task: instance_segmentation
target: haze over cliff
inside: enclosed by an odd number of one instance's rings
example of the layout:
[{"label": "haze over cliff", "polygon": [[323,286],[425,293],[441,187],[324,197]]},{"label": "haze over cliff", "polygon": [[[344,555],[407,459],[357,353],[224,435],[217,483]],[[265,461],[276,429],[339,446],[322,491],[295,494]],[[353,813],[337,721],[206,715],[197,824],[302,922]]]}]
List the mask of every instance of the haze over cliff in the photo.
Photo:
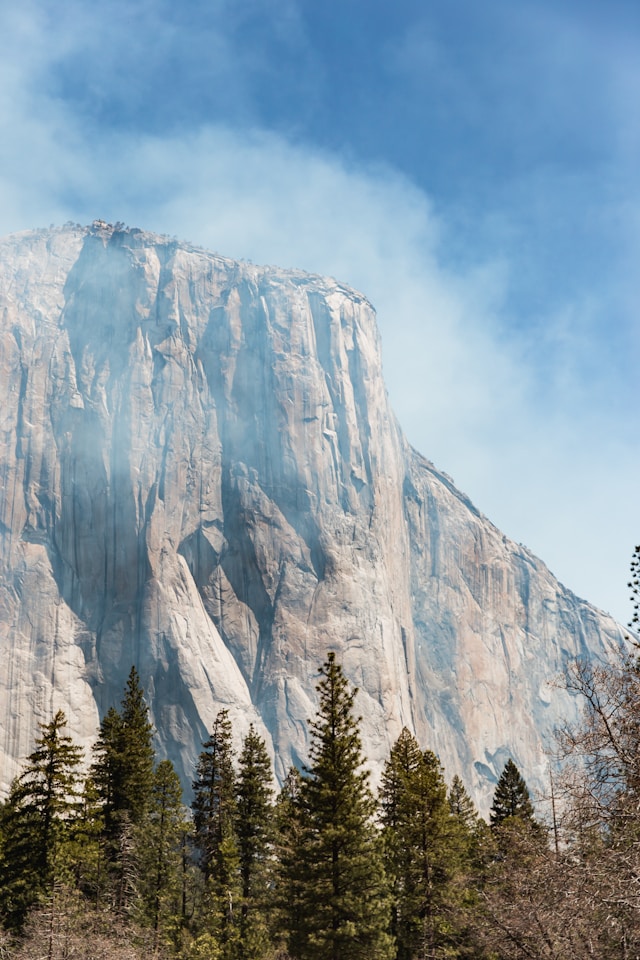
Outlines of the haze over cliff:
[{"label": "haze over cliff", "polygon": [[219,707],[227,706],[239,734],[254,721],[273,748],[278,776],[307,757],[307,719],[314,714],[316,672],[328,649],[335,649],[348,677],[357,685],[365,751],[378,769],[404,724],[441,757],[450,778],[456,771],[484,802],[509,755],[535,786],[545,778],[544,745],[558,717],[575,711],[575,703],[548,683],[574,655],[606,656],[623,634],[612,620],[562,587],[539,559],[504,537],[436,468],[408,445],[387,403],[374,310],[364,296],[333,280],[294,271],[235,262],[167,238],[98,223],[12,235],[0,243],[0,715],[0,759],[4,789],[31,748],[38,724],[64,708],[74,736],[89,748],[102,713],[120,698],[131,664],[136,664],[148,697],[160,752],[172,758],[186,783]]}]

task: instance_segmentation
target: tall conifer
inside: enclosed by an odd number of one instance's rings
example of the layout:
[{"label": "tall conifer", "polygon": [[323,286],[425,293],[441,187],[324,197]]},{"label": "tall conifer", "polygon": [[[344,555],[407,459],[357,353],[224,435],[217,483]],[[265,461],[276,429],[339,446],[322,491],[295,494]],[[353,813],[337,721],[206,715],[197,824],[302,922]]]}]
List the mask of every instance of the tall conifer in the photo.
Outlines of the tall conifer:
[{"label": "tall conifer", "polygon": [[142,823],[148,810],[153,786],[154,752],[152,741],[153,727],[149,721],[148,710],[137,671],[133,666],[130,672],[119,712],[113,707],[107,712],[101,724],[98,738],[94,750],[95,761],[92,770],[92,775],[104,807],[106,835],[111,839],[117,837],[121,823],[125,820],[134,825]]},{"label": "tall conifer", "polygon": [[513,760],[509,759],[506,764],[496,785],[490,815],[491,827],[497,827],[510,818],[516,818],[526,824],[535,824],[535,815],[526,783]]},{"label": "tall conifer", "polygon": [[458,775],[454,775],[448,795],[448,799],[449,807],[451,812],[469,832],[473,832],[478,822],[479,816],[475,806],[468,793],[462,781]]},{"label": "tall conifer", "polygon": [[288,944],[288,951],[292,957],[300,957],[304,940],[303,931],[305,875],[300,853],[303,847],[304,819],[301,800],[302,778],[298,768],[291,767],[275,804],[274,816],[275,830],[275,857],[272,866],[273,874],[272,887],[275,893],[270,919],[272,937],[278,947]]},{"label": "tall conifer", "polygon": [[227,709],[222,709],[217,715],[210,738],[205,742],[197,764],[196,778],[193,784],[194,798],[192,804],[194,824],[194,838],[205,880],[205,896],[204,935],[213,939],[220,951],[221,958],[233,957],[238,934],[238,914],[240,909],[239,860],[238,842],[236,830],[237,814],[231,724]]},{"label": "tall conifer", "polygon": [[157,950],[162,932],[170,925],[178,922],[181,914],[181,872],[182,864],[181,845],[185,827],[184,810],[182,804],[182,790],[177,773],[169,759],[160,762],[154,772],[151,797],[148,815],[138,838],[140,877],[139,888],[143,919],[152,925],[155,933],[155,945]]},{"label": "tall conifer", "polygon": [[251,725],[245,739],[239,761],[237,784],[237,835],[241,889],[241,909],[238,956],[243,960],[260,960],[268,954],[270,948],[267,921],[267,887],[269,860],[273,832],[272,781],[271,763],[264,741]]},{"label": "tall conifer", "polygon": [[405,727],[393,748],[383,773],[381,788],[381,804],[388,872],[393,884],[392,929],[396,939],[398,960],[449,955],[454,955],[456,935],[454,919],[457,894],[456,879],[460,869],[464,850],[462,825],[452,813],[447,798],[447,790],[439,760],[430,750],[422,752],[414,736]]},{"label": "tall conifer", "polygon": [[389,903],[378,834],[373,822],[375,804],[368,785],[357,721],[353,713],[355,691],[351,691],[334,653],[330,653],[320,671],[321,679],[317,688],[320,699],[318,714],[311,726],[310,766],[303,781],[300,798],[304,822],[299,853],[302,869],[300,928],[296,935],[299,960],[386,960],[393,954],[389,932]]},{"label": "tall conifer", "polygon": [[150,805],[154,782],[154,764],[155,754],[152,742],[153,728],[149,720],[148,708],[144,698],[144,694],[137,671],[132,666],[121,704],[121,713],[122,727],[121,731],[122,781],[122,804],[128,811],[132,822],[137,825],[144,821]]},{"label": "tall conifer", "polygon": [[153,787],[154,766],[153,731],[137,670],[132,666],[119,711],[112,706],[103,718],[94,750],[94,761],[91,771],[91,777],[102,811],[103,828],[102,853],[97,872],[99,877],[98,894],[108,891],[120,914],[128,914],[136,900],[140,876],[139,871],[138,840],[149,811]]},{"label": "tall conifer", "polygon": [[8,800],[3,809],[3,843],[0,886],[0,900],[7,925],[18,927],[22,925],[30,908],[40,899],[51,894],[57,881],[63,878],[69,867],[66,848],[70,843],[71,829],[79,808],[79,768],[82,752],[65,732],[66,718],[59,710],[49,724],[41,725],[42,734],[36,741],[36,748],[29,756],[23,771],[13,784]]}]

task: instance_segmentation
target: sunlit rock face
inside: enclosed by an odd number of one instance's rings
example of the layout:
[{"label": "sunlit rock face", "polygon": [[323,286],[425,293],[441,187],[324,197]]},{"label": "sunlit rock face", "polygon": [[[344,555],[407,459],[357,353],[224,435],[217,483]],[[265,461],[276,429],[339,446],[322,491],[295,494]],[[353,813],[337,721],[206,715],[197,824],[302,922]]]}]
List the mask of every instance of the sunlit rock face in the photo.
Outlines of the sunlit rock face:
[{"label": "sunlit rock face", "polygon": [[376,773],[404,724],[441,757],[449,778],[456,772],[484,806],[506,759],[511,755],[534,787],[544,784],[548,735],[560,716],[575,711],[575,704],[549,683],[575,654],[605,656],[622,635],[614,622],[561,586],[539,560],[506,538],[439,472],[408,445],[387,403],[374,310],[362,295],[328,278],[232,261],[165,238],[99,224],[15,235],[0,243],[0,763],[4,790],[32,745],[38,724],[64,708],[74,736],[89,750],[101,714],[119,700],[132,663],[137,666],[148,697],[160,753],[172,758],[187,784],[218,709],[228,706],[238,738],[254,722],[273,749],[278,777],[308,757],[308,719],[314,715],[318,666],[333,649],[358,690],[364,747]]}]

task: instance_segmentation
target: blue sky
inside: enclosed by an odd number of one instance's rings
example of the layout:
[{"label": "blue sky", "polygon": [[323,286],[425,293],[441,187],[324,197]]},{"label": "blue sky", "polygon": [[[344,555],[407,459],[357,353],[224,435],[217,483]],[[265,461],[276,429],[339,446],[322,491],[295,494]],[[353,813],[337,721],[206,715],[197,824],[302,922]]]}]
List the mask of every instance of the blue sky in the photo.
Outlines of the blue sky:
[{"label": "blue sky", "polygon": [[412,443],[447,473],[506,534],[532,548],[568,586],[626,622],[630,614],[625,581],[633,545],[640,540],[638,390],[640,271],[640,7],[636,2],[576,0],[393,0],[324,0],[173,0],[64,0],[0,0],[0,233],[101,216],[175,235],[233,256],[332,274],[366,292],[378,310],[386,378],[394,408]]}]

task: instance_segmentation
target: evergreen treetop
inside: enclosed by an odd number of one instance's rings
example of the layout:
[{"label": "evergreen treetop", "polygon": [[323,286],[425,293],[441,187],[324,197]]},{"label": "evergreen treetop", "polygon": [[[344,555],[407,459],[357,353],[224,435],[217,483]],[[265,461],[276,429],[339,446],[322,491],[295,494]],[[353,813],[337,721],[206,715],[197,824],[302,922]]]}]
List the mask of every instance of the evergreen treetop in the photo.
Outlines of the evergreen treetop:
[{"label": "evergreen treetop", "polygon": [[273,875],[275,891],[271,926],[274,937],[284,953],[284,943],[288,945],[288,952],[295,957],[299,957],[302,940],[303,918],[305,907],[305,870],[300,853],[303,843],[304,828],[301,798],[303,786],[300,770],[291,766],[276,801],[274,812],[274,832],[275,862],[273,866]]},{"label": "evergreen treetop", "polygon": [[142,920],[151,923],[155,932],[156,949],[160,931],[166,919],[179,915],[181,898],[180,877],[182,862],[180,844],[187,828],[182,801],[182,790],[179,778],[170,760],[163,760],[157,766],[153,774],[152,790],[148,813],[144,826],[139,831],[138,857],[140,873],[138,887],[139,905]]},{"label": "evergreen treetop", "polygon": [[218,711],[210,738],[204,743],[197,767],[197,775],[193,784],[194,796],[192,804],[194,824],[194,838],[205,883],[206,921],[201,935],[206,943],[215,941],[219,947],[221,960],[231,960],[235,958],[238,939],[238,907],[241,897],[239,873],[235,778],[233,762],[232,729],[227,709]]},{"label": "evergreen treetop", "polygon": [[112,707],[106,713],[101,724],[97,741],[94,747],[95,760],[92,769],[92,775],[104,806],[105,828],[108,836],[114,838],[124,817],[135,825],[143,822],[149,805],[152,791],[155,756],[152,741],[153,728],[149,720],[147,707],[137,671],[132,666],[119,711]]},{"label": "evergreen treetop", "polygon": [[490,815],[490,822],[492,827],[497,827],[510,818],[517,818],[522,822],[532,824],[536,822],[534,811],[526,783],[513,760],[509,759],[506,764],[496,785]]},{"label": "evergreen treetop", "polygon": [[452,814],[457,817],[467,830],[473,831],[477,824],[479,817],[477,810],[466,789],[462,781],[458,775],[454,775],[449,792],[448,797],[449,807]]},{"label": "evergreen treetop", "polygon": [[272,769],[265,743],[251,724],[240,755],[236,786],[237,806],[237,818],[236,827],[241,893],[240,927],[238,942],[238,960],[261,960],[270,953],[269,929],[267,919],[273,905],[268,890],[270,859],[273,843]]},{"label": "evergreen treetop", "polygon": [[392,929],[396,942],[398,960],[412,960],[416,957],[452,956],[455,937],[451,921],[457,896],[456,882],[465,853],[464,827],[451,811],[442,767],[438,758],[431,750],[422,751],[415,737],[405,727],[393,747],[383,773],[381,787],[381,810],[387,870],[393,885]]},{"label": "evergreen treetop", "polygon": [[388,930],[389,902],[379,840],[372,818],[375,807],[365,770],[357,719],[353,715],[354,694],[332,652],[320,670],[318,714],[311,725],[310,764],[302,781],[299,800],[303,824],[296,876],[301,881],[296,890],[300,897],[297,929],[291,932],[300,960],[387,960],[392,951]]},{"label": "evergreen treetop", "polygon": [[123,777],[123,791],[129,813],[134,824],[142,821],[148,809],[153,787],[155,754],[152,742],[153,727],[149,720],[148,708],[144,698],[144,694],[136,668],[132,666],[121,704]]},{"label": "evergreen treetop", "polygon": [[236,786],[237,806],[237,831],[244,898],[250,897],[252,882],[255,878],[256,868],[265,857],[270,838],[271,802],[273,793],[271,763],[264,740],[258,735],[251,723],[239,760],[239,769]]},{"label": "evergreen treetop", "polygon": [[2,810],[2,831],[4,838],[0,868],[0,908],[8,926],[20,928],[32,906],[52,891],[55,883],[64,876],[68,866],[65,851],[74,821],[80,809],[79,773],[82,751],[64,731],[66,720],[63,711],[58,711],[49,724],[41,724],[42,735],[36,739],[36,748],[28,757],[23,771],[13,784],[7,801]]},{"label": "evergreen treetop", "polygon": [[223,840],[235,837],[236,806],[235,775],[233,760],[232,729],[227,709],[221,709],[216,716],[211,735],[205,743],[199,757],[193,786],[194,796],[192,804],[196,844],[200,850],[204,872],[207,878],[224,869],[220,861]]}]

